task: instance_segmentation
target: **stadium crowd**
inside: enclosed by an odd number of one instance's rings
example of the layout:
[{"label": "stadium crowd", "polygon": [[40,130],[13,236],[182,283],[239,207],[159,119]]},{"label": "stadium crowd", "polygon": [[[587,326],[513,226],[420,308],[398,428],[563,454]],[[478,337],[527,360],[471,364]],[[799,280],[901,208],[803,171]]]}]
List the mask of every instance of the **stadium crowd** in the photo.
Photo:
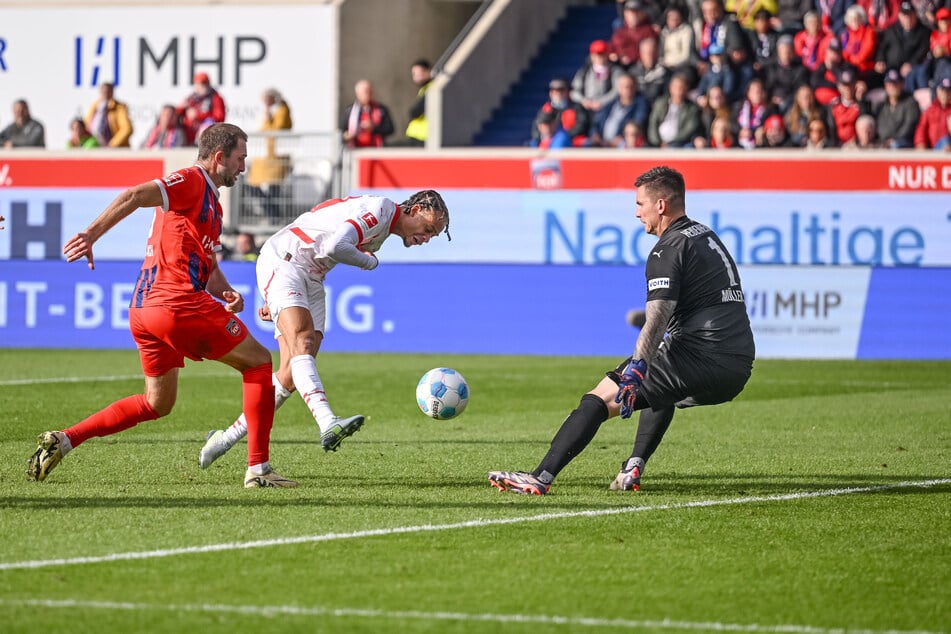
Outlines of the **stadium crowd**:
[{"label": "stadium crowd", "polygon": [[535,116],[529,145],[548,149],[576,147],[745,148],[912,148],[951,151],[951,0],[725,0],[620,0],[615,24],[605,26],[605,37],[591,42],[588,57],[571,78],[555,77],[550,81],[548,98]]}]

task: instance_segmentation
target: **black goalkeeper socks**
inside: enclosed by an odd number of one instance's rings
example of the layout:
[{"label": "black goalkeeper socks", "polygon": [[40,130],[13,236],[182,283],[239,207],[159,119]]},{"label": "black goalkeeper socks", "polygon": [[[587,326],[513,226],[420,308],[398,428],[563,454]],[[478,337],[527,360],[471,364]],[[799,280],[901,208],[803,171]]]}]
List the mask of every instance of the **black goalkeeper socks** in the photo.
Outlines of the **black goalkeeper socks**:
[{"label": "black goalkeeper socks", "polygon": [[631,456],[641,458],[645,462],[650,459],[660,443],[670,424],[674,415],[675,407],[671,406],[660,410],[646,409],[641,410],[634,446]]},{"label": "black goalkeeper socks", "polygon": [[592,394],[584,394],[577,408],[570,413],[553,439],[550,450],[532,474],[548,484],[575,456],[581,453],[594,437],[601,425],[609,416],[607,405],[598,397]]}]

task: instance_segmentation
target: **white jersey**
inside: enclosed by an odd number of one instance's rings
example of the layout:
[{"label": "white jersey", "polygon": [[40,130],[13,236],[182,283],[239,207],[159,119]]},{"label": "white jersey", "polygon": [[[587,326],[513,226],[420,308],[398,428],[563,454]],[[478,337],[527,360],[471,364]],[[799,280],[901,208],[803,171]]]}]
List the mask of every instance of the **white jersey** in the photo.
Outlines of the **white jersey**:
[{"label": "white jersey", "polygon": [[328,251],[333,245],[331,239],[345,222],[355,229],[358,237],[357,249],[373,253],[378,251],[391,233],[399,214],[399,206],[393,201],[384,197],[366,195],[362,196],[328,200],[302,214],[291,223],[270,237],[262,247],[262,251],[271,250],[278,258],[288,261],[305,270],[310,277],[321,280],[338,262],[328,255]]}]

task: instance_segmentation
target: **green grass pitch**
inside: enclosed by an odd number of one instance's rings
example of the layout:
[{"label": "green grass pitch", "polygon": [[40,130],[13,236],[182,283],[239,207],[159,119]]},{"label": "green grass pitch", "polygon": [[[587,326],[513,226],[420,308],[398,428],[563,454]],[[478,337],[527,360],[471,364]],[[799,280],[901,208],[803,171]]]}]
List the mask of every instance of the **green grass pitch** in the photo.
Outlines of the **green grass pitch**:
[{"label": "green grass pitch", "polygon": [[[296,395],[277,414],[270,453],[276,469],[302,484],[295,490],[244,490],[246,447],[243,443],[204,472],[196,466],[206,431],[229,424],[240,410],[239,375],[217,363],[188,364],[181,374],[178,403],[171,416],[79,447],[42,483],[26,482],[25,466],[39,432],[66,426],[143,387],[135,351],[0,350],[0,632],[17,632],[682,632],[726,631],[807,634],[911,632],[951,632],[951,362],[758,361],[746,391],[732,403],[678,412],[636,495],[607,489],[633,442],[634,421],[607,422],[588,449],[562,473],[546,497],[499,494],[484,477],[492,469],[531,470],[563,419],[617,358],[320,354],[318,365],[332,404],[339,414],[364,413],[368,423],[336,453],[324,454],[311,416]],[[429,421],[415,406],[416,379],[436,365],[453,367],[465,374],[473,394],[467,410],[454,421]]]}]

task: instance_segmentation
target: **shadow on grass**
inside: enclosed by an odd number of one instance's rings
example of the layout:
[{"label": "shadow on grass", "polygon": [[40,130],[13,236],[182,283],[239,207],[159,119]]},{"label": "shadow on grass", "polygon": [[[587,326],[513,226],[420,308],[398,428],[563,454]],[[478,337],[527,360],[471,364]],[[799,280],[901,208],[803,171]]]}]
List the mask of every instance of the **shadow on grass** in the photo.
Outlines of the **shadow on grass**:
[{"label": "shadow on grass", "polygon": [[[753,474],[735,473],[712,476],[706,474],[669,472],[652,477],[649,471],[643,478],[641,492],[652,495],[673,495],[704,499],[731,498],[741,496],[759,497],[812,492],[829,492],[844,489],[878,487],[888,487],[907,482],[919,482],[948,479],[948,474],[929,475],[887,474],[801,474],[763,473]],[[888,488],[868,493],[894,494],[951,493],[951,482],[927,487],[915,486]],[[611,482],[604,478],[588,476],[569,480],[563,477],[559,483],[604,488]]]},{"label": "shadow on grass", "polygon": [[[544,502],[534,496],[504,495],[505,501],[537,500],[546,511],[576,511],[619,508],[642,502],[663,502],[666,495],[674,504],[702,500],[727,500],[739,497],[765,497],[895,485],[901,483],[946,479],[947,475],[886,475],[866,474],[845,476],[840,474],[802,476],[761,474],[733,474],[715,479],[701,474],[665,474],[644,482],[641,493],[607,491],[608,481],[599,477],[566,478],[556,483]],[[468,479],[452,483],[402,480],[397,485],[415,490],[438,489],[455,491],[457,496],[467,491],[466,499],[457,501],[401,501],[393,498],[393,486],[370,477],[352,476],[335,479],[335,486],[358,486],[365,494],[358,499],[342,500],[335,494],[305,481],[304,489],[263,497],[254,492],[243,498],[220,498],[217,487],[206,496],[145,497],[141,496],[118,497],[46,497],[10,496],[0,497],[0,509],[40,510],[96,508],[169,508],[292,507],[426,509],[499,510],[499,495],[483,479]],[[951,482],[928,487],[916,486],[888,488],[866,492],[877,495],[951,494]],[[471,490],[482,489],[493,501],[477,502],[471,500]],[[311,492],[313,497],[288,497]],[[381,490],[379,495],[372,495],[374,488]]]}]

